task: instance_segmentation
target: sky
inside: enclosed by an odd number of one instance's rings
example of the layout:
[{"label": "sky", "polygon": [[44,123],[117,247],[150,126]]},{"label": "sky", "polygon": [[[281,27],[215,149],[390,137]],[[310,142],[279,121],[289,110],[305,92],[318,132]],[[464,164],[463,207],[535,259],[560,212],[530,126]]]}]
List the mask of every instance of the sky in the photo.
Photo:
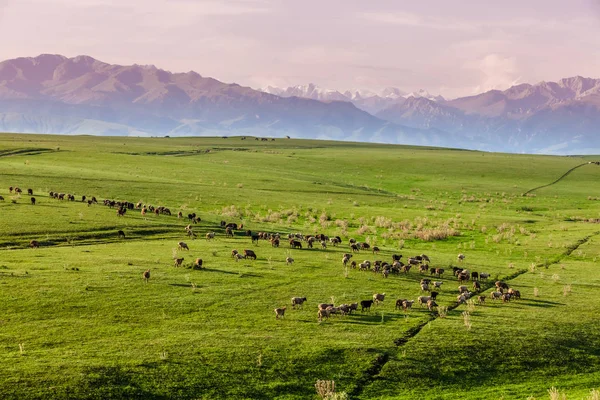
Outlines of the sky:
[{"label": "sky", "polygon": [[0,0],[0,60],[50,53],[68,56],[87,55],[112,64],[150,64],[174,72],[194,71],[223,81],[258,88],[270,85],[283,87],[310,83],[336,90],[361,89],[380,90],[386,87],[396,87],[408,92],[421,89],[450,98],[474,94],[493,89],[505,89],[514,84],[556,80],[577,75],[600,78],[600,0],[429,0],[425,1],[403,0],[112,0]]}]

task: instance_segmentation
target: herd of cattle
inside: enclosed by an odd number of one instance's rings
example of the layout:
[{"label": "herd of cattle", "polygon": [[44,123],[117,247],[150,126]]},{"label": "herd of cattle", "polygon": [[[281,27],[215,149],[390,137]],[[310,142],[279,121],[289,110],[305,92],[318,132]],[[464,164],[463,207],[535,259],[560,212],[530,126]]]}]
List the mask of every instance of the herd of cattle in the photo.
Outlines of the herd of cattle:
[{"label": "herd of cattle", "polygon": [[[401,261],[403,255],[393,254],[390,262],[376,260],[372,262],[368,260],[358,263],[352,259],[355,254],[365,250],[379,255],[380,249],[367,243],[349,239],[349,252],[342,255],[342,266],[380,274],[386,279],[391,274],[408,274],[413,267],[422,275],[429,274],[429,278],[421,278],[420,283],[421,292],[428,294],[419,296],[416,301],[420,307],[426,306],[429,311],[433,311],[439,305],[435,302],[444,282],[441,280],[446,272],[444,268],[429,266],[430,258],[424,254],[408,258],[405,263]],[[486,297],[480,294],[482,290],[482,282],[486,282],[490,277],[490,273],[481,273],[454,266],[451,271],[459,284],[456,305],[465,303],[476,296],[477,303],[484,304]],[[326,303],[318,304],[318,320],[320,321],[333,315],[347,315],[355,311],[368,312],[374,304],[378,305],[385,301],[385,293],[375,293],[372,298],[354,303],[337,305]],[[323,234],[307,235],[289,233],[287,237],[290,249],[314,248],[317,244],[324,250],[329,245],[336,247],[342,244],[342,239],[338,236],[329,237]],[[221,221],[219,226],[224,229],[225,237],[234,237],[234,231],[241,231],[256,244],[261,240],[269,241],[272,247],[279,247],[282,237],[278,233],[243,231],[243,225]],[[137,209],[144,215],[149,212],[158,215],[171,215],[170,209],[163,206],[155,206],[125,201],[106,200],[102,203],[111,208],[117,208],[117,216],[124,216],[127,211]],[[495,290],[490,293],[490,299],[507,302],[521,298],[520,292],[508,286],[505,282],[495,281]],[[233,249],[230,256],[236,261],[247,259],[257,260],[257,254],[252,250],[246,249],[241,252]],[[395,310],[402,309],[405,313],[412,308],[415,300],[400,298],[395,301]],[[51,191],[48,197],[59,200],[75,201],[75,195]],[[302,307],[307,297],[292,297],[291,304],[293,309]],[[96,197],[81,196],[81,202],[87,202],[88,206],[98,203]],[[197,258],[192,265],[192,269],[203,270],[203,259]],[[276,319],[283,318],[287,307],[275,308]],[[202,220],[194,213],[189,213],[186,219],[195,224]],[[186,234],[192,239],[197,238],[190,223],[185,228]],[[184,257],[174,256],[174,267],[183,266]],[[178,243],[178,250],[189,250],[188,244],[182,241]],[[23,189],[10,186],[9,193],[21,194]],[[146,283],[150,278],[150,268],[141,274]],[[206,233],[206,240],[215,239],[215,232]],[[31,240],[29,246],[33,248],[39,247],[39,241]],[[457,260],[459,264],[465,260],[465,254],[459,254]],[[126,234],[120,229],[117,235],[124,240]],[[285,264],[291,264],[295,261],[288,256]],[[466,285],[467,281],[472,281],[472,290]],[[27,194],[33,196],[33,189],[28,189]],[[184,218],[183,212],[179,212],[176,217]],[[31,196],[31,203],[35,204],[35,198]],[[5,199],[0,196],[0,201]]]}]

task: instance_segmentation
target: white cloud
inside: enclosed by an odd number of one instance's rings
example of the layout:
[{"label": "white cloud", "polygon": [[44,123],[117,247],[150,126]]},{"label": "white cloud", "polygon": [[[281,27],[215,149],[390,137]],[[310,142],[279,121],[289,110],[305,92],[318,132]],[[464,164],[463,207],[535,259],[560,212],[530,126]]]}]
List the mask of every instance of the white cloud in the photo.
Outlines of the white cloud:
[{"label": "white cloud", "polygon": [[508,57],[497,54],[487,54],[484,58],[472,63],[467,64],[465,68],[477,71],[481,77],[478,85],[473,88],[473,94],[479,93],[490,90],[503,90],[519,83],[521,78],[518,72],[517,62],[515,57]]}]

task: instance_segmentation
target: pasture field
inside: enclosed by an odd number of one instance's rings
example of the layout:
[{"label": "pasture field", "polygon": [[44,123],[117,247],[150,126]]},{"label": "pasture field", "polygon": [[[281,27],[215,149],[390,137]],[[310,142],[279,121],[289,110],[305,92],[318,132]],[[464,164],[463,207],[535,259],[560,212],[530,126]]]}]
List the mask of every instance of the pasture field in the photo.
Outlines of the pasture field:
[{"label": "pasture field", "polygon": [[[256,141],[252,138],[136,138],[0,134],[0,297],[0,399],[317,399],[316,380],[334,380],[338,399],[547,399],[552,386],[571,399],[585,399],[600,386],[600,168],[592,163],[577,169],[556,184],[522,196],[528,190],[551,182],[573,167],[600,157],[560,157],[486,153],[449,149],[301,140]],[[430,256],[430,266],[446,269],[437,302],[442,311],[414,305],[410,311],[395,310],[395,299],[415,299],[421,295],[419,267],[385,278],[379,273],[343,267],[342,254],[350,252],[349,238],[381,248],[379,255],[366,250],[354,254],[352,260],[391,260],[393,254]],[[483,285],[486,303],[456,304],[458,282],[451,269],[455,266],[492,275]],[[351,303],[369,299],[376,293],[386,293],[384,302],[367,311],[317,321],[318,303]],[[289,233],[340,235],[340,246],[291,249],[286,241]],[[172,216],[128,210],[124,217],[102,203],[105,198],[168,207]],[[488,298],[497,279],[520,291],[522,299],[506,303]],[[281,246],[274,249],[266,239],[253,244],[246,230],[282,234]],[[231,249],[256,251],[258,260],[232,260]],[[196,239],[186,236],[187,215],[193,212],[202,218],[193,228]],[[227,238],[220,221],[243,223],[243,229]],[[75,194],[75,202],[50,198],[49,191]],[[307,297],[304,307],[292,310],[290,297]],[[282,319],[275,319],[274,307],[288,307]],[[80,196],[95,196],[100,203],[89,206]],[[191,269],[194,259],[202,257],[205,269]],[[32,188],[37,204],[32,205],[26,189]],[[190,250],[178,250],[177,242],[186,241]],[[21,187],[23,194],[9,193],[9,186]],[[184,257],[183,266],[175,268],[174,257]],[[151,276],[146,284],[141,274],[149,268]],[[204,238],[207,232],[216,232],[214,241]],[[29,248],[30,240],[39,241],[40,248]]]}]

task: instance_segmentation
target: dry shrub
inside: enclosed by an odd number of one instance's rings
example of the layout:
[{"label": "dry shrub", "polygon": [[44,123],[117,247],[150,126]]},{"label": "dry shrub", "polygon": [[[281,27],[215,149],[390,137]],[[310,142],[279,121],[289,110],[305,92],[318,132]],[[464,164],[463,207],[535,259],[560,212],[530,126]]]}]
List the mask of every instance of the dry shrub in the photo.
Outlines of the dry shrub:
[{"label": "dry shrub", "polygon": [[534,297],[538,297],[539,295],[539,290],[536,286],[533,290],[533,293]]},{"label": "dry shrub", "polygon": [[472,323],[470,319],[470,314],[468,311],[464,311],[462,312],[463,320],[464,324],[467,329],[467,330],[471,330],[472,326]]},{"label": "dry shrub", "polygon": [[370,232],[375,233],[375,231],[371,229],[368,225],[361,225],[357,231],[357,232],[359,235],[363,235]]},{"label": "dry shrub", "polygon": [[596,389],[592,389],[590,393],[586,399],[587,400],[600,400],[600,391]]},{"label": "dry shrub", "polygon": [[414,237],[426,241],[443,240],[449,237],[454,236],[460,236],[460,232],[452,228],[441,228],[437,229],[431,229],[418,231],[414,233]]},{"label": "dry shrub", "polygon": [[223,216],[227,216],[232,218],[236,218],[240,216],[240,214],[235,205],[229,205],[231,206],[226,206],[222,208],[222,210],[220,214]]},{"label": "dry shrub", "polygon": [[550,400],[566,400],[567,398],[565,393],[560,394],[559,390],[554,387],[548,390],[548,391],[550,398]]},{"label": "dry shrub", "polygon": [[447,316],[448,312],[448,307],[446,306],[438,306],[438,314],[439,318],[444,318]]},{"label": "dry shrub", "polygon": [[390,228],[392,225],[392,220],[383,216],[377,216],[374,222],[376,227],[386,228]]},{"label": "dry shrub", "polygon": [[570,294],[572,289],[571,286],[571,284],[568,284],[563,287],[563,296],[567,297],[569,293]]}]

